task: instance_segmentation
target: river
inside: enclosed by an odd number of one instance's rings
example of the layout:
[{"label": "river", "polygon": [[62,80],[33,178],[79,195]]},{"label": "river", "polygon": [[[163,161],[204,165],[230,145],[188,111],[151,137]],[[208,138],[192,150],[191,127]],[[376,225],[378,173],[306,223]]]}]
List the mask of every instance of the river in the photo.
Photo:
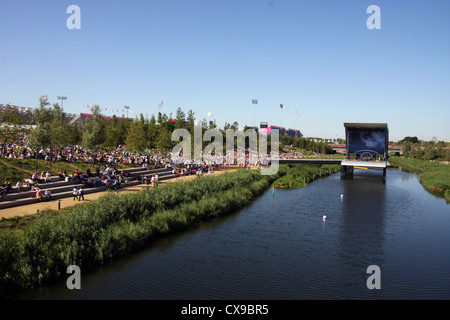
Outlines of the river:
[{"label": "river", "polygon": [[[229,216],[202,224],[180,234],[157,240],[153,245],[142,251],[104,266],[89,274],[82,274],[82,290],[68,290],[64,280],[51,287],[34,291],[24,296],[24,299],[165,299],[193,300],[242,299],[248,300],[353,299],[450,299],[450,206],[444,200],[429,193],[420,185],[417,175],[389,169],[384,183],[380,171],[355,170],[354,180],[341,180],[339,173],[315,181],[300,189],[267,191],[245,208]],[[378,279],[379,289],[369,289],[366,282],[371,275],[367,270],[372,264],[379,267]]]}]

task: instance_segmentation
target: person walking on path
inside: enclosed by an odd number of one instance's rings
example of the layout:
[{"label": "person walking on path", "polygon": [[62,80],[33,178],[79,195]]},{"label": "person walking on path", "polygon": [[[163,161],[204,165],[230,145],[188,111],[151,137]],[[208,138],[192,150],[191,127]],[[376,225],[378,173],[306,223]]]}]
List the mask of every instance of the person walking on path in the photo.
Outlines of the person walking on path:
[{"label": "person walking on path", "polygon": [[155,178],[153,175],[151,178],[151,183],[152,187],[154,187],[156,182]]},{"label": "person walking on path", "polygon": [[78,192],[75,186],[73,189],[72,195],[73,193],[73,200],[79,199],[78,198]]},{"label": "person walking on path", "polygon": [[82,198],[84,202],[85,199],[84,198],[84,190],[81,186],[78,191],[78,200],[79,202]]}]

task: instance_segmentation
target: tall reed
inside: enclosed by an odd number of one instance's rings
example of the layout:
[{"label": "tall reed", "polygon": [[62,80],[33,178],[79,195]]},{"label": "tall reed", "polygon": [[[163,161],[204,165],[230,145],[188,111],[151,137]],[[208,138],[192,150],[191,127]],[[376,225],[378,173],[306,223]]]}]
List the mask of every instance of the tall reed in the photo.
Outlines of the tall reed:
[{"label": "tall reed", "polygon": [[142,248],[158,236],[180,231],[192,224],[223,215],[243,206],[266,189],[282,172],[273,176],[263,176],[256,172],[248,170],[240,170],[211,177],[200,177],[190,182],[172,183],[163,188],[154,188],[136,193],[126,193],[120,194],[110,193],[84,206],[77,206],[56,217],[52,215],[43,215],[24,229],[2,232],[0,239],[0,296],[42,285],[65,276],[66,268],[71,265],[77,265],[84,271],[88,271],[105,262]]},{"label": "tall reed", "polygon": [[398,157],[390,157],[389,161],[393,166],[400,167],[404,171],[416,173],[419,175],[419,179],[424,188],[430,192],[444,197],[449,204],[450,202],[450,165],[437,162],[432,162],[427,160],[402,158]]}]

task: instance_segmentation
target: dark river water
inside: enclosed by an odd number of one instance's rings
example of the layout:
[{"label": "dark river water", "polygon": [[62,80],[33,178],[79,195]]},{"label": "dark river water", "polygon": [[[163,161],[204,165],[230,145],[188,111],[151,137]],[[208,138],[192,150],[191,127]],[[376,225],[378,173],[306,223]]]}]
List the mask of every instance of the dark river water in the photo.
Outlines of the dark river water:
[{"label": "dark river water", "polygon": [[[340,173],[318,180],[301,189],[289,190],[269,190],[245,208],[230,216],[202,224],[181,234],[158,240],[147,249],[81,276],[81,290],[67,290],[65,279],[52,287],[32,292],[22,298],[29,299],[144,299],[167,300],[176,299],[241,300],[366,299],[450,299],[450,206],[444,200],[429,193],[421,186],[416,175],[394,170],[388,170],[385,184],[379,171],[356,171],[353,180],[340,180]],[[377,282],[380,289],[369,289],[366,282],[373,274],[366,269],[373,264],[379,267]]]}]

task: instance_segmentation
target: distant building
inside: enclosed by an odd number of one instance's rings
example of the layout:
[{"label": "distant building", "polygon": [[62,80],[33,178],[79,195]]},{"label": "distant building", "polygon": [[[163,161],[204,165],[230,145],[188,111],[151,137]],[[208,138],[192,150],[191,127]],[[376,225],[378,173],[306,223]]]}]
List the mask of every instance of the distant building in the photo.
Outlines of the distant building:
[{"label": "distant building", "polygon": [[[22,106],[9,105],[12,107],[16,108],[22,116],[28,113],[34,114],[35,108],[21,107]],[[66,113],[66,118],[69,123],[72,119],[73,119],[78,116],[78,114]],[[0,115],[1,115],[8,105],[0,104]]]},{"label": "distant building", "polygon": [[[94,117],[94,115],[93,114],[83,113],[79,113],[81,114],[73,115],[73,116],[69,122],[69,124],[77,123],[81,123],[83,124],[85,123],[87,119]],[[113,116],[109,116],[101,115],[99,116],[105,119],[111,120],[114,118]],[[126,117],[115,117],[118,120],[123,120],[127,119]],[[133,120],[134,119],[130,118],[128,119]]]},{"label": "distant building", "polygon": [[27,117],[27,113],[28,115],[30,114],[32,115],[34,111],[35,110],[31,108],[21,107],[22,106],[8,105],[0,104],[0,117],[8,106],[15,108],[17,111],[18,109],[19,114],[22,118],[23,121],[27,123],[26,124],[30,125],[31,123],[32,117]]},{"label": "distant building", "polygon": [[277,129],[279,133],[280,137],[282,135],[288,135],[294,137],[296,136],[301,138],[302,134],[300,130],[292,129],[285,129],[287,128],[272,125],[271,126],[267,126],[266,128],[260,130],[260,134],[264,134],[269,135],[273,132],[271,131]]},{"label": "distant building", "polygon": [[402,154],[402,147],[400,146],[398,146],[393,143],[389,143],[388,147],[388,151],[392,153],[395,153]]},{"label": "distant building", "polygon": [[[17,108],[20,114],[24,114],[28,111],[32,113],[34,112],[34,109],[32,108],[22,107],[20,106],[10,105],[9,106]],[[0,104],[0,115],[3,111],[8,105]]]},{"label": "distant building", "polygon": [[343,154],[347,153],[346,152],[346,145],[344,144],[334,144],[332,145],[331,145],[333,149],[336,153]]}]

